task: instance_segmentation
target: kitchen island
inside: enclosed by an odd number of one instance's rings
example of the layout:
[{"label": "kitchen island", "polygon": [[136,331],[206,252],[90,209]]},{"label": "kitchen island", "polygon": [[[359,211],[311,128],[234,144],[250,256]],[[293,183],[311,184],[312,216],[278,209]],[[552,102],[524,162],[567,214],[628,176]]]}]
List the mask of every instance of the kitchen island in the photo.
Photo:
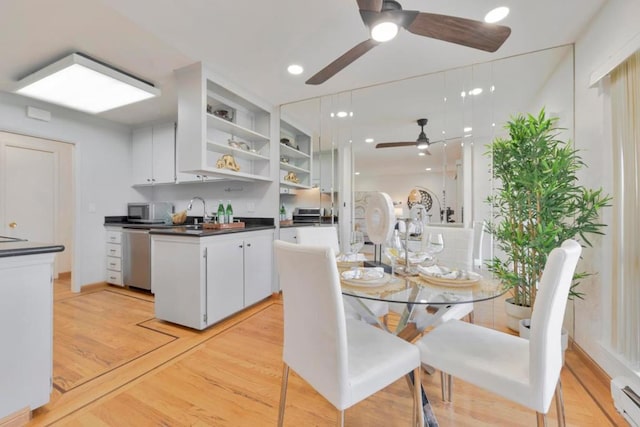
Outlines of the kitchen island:
[{"label": "kitchen island", "polygon": [[14,423],[21,426],[29,417],[31,411],[49,402],[52,384],[53,320],[53,264],[56,253],[65,250],[63,245],[36,243],[8,237],[0,237],[0,340],[2,347],[0,354],[0,425]]},{"label": "kitchen island", "polygon": [[270,296],[273,291],[273,244],[275,227],[272,219],[258,221],[245,219],[246,228],[214,230],[191,226],[151,229],[151,278],[155,295],[155,316],[159,319],[201,330],[206,328],[233,314]]}]

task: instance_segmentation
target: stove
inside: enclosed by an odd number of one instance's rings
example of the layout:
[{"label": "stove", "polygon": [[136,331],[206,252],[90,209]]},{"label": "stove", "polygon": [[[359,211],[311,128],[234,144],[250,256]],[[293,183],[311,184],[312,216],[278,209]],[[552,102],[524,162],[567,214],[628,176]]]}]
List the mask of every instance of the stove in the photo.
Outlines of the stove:
[{"label": "stove", "polygon": [[295,208],[292,218],[294,223],[309,223],[320,224],[322,219],[322,214],[321,216],[322,208]]}]

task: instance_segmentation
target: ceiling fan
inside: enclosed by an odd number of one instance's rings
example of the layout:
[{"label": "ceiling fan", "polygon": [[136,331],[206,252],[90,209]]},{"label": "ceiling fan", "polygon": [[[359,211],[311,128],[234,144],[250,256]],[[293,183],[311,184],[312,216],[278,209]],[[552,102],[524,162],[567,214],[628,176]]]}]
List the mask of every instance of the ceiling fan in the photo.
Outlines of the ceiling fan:
[{"label": "ceiling fan", "polygon": [[357,0],[361,18],[365,25],[370,29],[371,37],[352,48],[307,80],[306,84],[315,85],[322,84],[377,45],[394,38],[400,26],[412,33],[490,52],[495,52],[501,46],[511,33],[511,29],[508,27],[459,17],[406,10],[395,0]]},{"label": "ceiling fan", "polygon": [[375,148],[388,148],[410,146],[414,146],[420,150],[426,151],[426,154],[431,155],[428,149],[431,144],[436,143],[441,141],[430,142],[424,131],[424,125],[425,127],[429,119],[423,118],[417,120],[417,124],[421,127],[420,133],[416,141],[400,142],[396,142],[380,143],[376,144]]}]

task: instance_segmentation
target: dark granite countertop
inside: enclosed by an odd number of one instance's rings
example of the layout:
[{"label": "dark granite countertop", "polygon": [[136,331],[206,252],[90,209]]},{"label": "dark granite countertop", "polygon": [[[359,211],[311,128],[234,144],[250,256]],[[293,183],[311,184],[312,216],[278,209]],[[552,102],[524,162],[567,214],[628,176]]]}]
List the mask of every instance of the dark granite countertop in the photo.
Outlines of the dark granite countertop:
[{"label": "dark granite countertop", "polygon": [[0,236],[0,257],[9,257],[49,253],[60,252],[65,249],[63,245],[39,243],[8,237]]},{"label": "dark granite countertop", "polygon": [[198,237],[204,237],[234,233],[274,229],[274,220],[271,218],[236,218],[237,220],[245,223],[245,228],[227,229],[220,230],[212,229],[202,229],[202,217],[189,217],[185,223],[180,225],[164,224],[145,224],[128,222],[125,217],[105,217],[105,221],[104,226],[141,229],[149,230],[149,234],[175,235]]},{"label": "dark granite countertop", "polygon": [[228,234],[263,230],[274,229],[275,225],[246,224],[244,228],[220,229],[202,229],[201,225],[197,226],[193,225],[187,226],[177,226],[165,228],[154,228],[150,230],[149,234],[156,235],[173,235],[182,236],[205,237]]}]

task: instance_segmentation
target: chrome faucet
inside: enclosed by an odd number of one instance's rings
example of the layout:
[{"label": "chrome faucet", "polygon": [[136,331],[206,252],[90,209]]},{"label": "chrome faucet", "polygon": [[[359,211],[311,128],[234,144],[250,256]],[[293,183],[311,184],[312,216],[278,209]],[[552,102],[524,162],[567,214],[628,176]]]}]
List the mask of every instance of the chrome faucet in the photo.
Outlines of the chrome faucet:
[{"label": "chrome faucet", "polygon": [[194,196],[190,201],[188,205],[187,210],[191,210],[195,199],[202,201],[203,205],[203,222],[207,222],[209,219],[206,208],[206,203],[204,199],[198,196]]}]

